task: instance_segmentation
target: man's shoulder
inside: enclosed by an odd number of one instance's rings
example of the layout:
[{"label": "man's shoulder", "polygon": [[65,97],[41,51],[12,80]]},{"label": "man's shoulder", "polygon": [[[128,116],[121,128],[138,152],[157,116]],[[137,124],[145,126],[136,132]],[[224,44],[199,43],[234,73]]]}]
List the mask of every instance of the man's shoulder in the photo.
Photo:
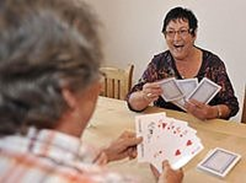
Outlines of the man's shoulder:
[{"label": "man's shoulder", "polygon": [[[27,153],[19,153],[8,151],[1,151],[0,156],[0,161],[2,168],[0,176],[2,182],[33,182],[37,183],[42,182],[47,182],[51,183],[56,182],[63,182],[70,183],[74,182],[78,183],[91,182],[107,182],[112,180],[111,176],[114,175],[114,180],[117,182],[130,181],[126,178],[125,178],[117,173],[111,172],[101,167],[96,164],[92,164],[86,163],[87,164],[79,163],[58,163],[51,159],[33,154]],[[17,178],[14,176],[19,176],[19,175],[23,176]]]}]

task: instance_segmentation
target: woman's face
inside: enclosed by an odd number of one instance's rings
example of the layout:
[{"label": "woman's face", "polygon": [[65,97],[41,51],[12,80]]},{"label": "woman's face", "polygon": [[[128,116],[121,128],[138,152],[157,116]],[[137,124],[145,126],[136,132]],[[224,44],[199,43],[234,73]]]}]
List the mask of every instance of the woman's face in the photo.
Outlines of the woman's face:
[{"label": "woman's face", "polygon": [[182,60],[186,59],[192,50],[193,48],[194,42],[196,38],[196,35],[192,36],[194,35],[190,34],[190,30],[189,26],[188,21],[186,21],[181,19],[177,19],[174,21],[170,21],[167,26],[165,34],[165,38],[167,43],[167,45],[171,53],[175,60]]}]

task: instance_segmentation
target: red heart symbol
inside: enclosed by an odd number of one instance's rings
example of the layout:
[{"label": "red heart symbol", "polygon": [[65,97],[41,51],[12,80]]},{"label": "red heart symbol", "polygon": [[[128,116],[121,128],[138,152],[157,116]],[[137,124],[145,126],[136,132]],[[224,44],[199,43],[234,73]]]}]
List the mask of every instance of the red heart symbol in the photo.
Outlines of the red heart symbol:
[{"label": "red heart symbol", "polygon": [[186,144],[187,146],[192,145],[192,141],[190,140],[188,140]]},{"label": "red heart symbol", "polygon": [[165,128],[167,124],[166,123],[162,123],[162,128],[164,129]]},{"label": "red heart symbol", "polygon": [[176,156],[177,156],[181,154],[180,150],[178,150],[180,149],[176,150],[175,155]]}]

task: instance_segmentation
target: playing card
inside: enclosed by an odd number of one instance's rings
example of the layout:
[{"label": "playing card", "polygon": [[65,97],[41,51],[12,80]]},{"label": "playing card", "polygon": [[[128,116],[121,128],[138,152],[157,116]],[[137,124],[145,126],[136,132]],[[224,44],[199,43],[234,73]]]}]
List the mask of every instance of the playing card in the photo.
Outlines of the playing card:
[{"label": "playing card", "polygon": [[135,117],[136,127],[136,131],[137,137],[143,137],[143,139],[142,143],[137,146],[138,155],[138,159],[140,162],[149,160],[149,159],[154,151],[153,152],[152,146],[159,135],[161,130],[165,127],[165,124],[163,124],[163,120],[166,115],[164,112],[162,113],[149,114],[145,115],[137,116]]},{"label": "playing card", "polygon": [[[159,147],[159,149],[154,149],[157,151],[155,152],[154,153],[154,158],[149,162],[154,166],[155,166],[157,170],[161,173],[162,171],[162,163],[164,160],[168,160],[171,166],[174,170],[176,170],[184,166],[185,165],[192,159],[203,149],[203,145],[201,144],[200,139],[196,138],[176,140],[172,142],[168,142],[172,139],[173,139],[171,136],[171,138],[159,143],[161,145],[156,145],[156,148]],[[182,145],[180,147],[179,143],[180,144]],[[162,145],[164,146],[159,146]]]},{"label": "playing card", "polygon": [[221,177],[225,177],[229,172],[237,163],[240,159],[242,157],[238,154],[218,147],[213,150],[199,163],[197,167],[202,170],[206,171]]},{"label": "playing card", "polygon": [[185,109],[186,98],[184,96],[183,98],[176,100],[175,100],[171,102],[185,111],[187,111],[186,107]]},{"label": "playing card", "polygon": [[183,93],[186,98],[197,86],[198,84],[198,82],[197,78],[192,78],[190,79],[176,80],[177,83],[179,87]]},{"label": "playing card", "polygon": [[[149,161],[157,160],[158,159],[162,159],[166,154],[167,150],[163,148],[162,144],[163,145],[167,142],[164,142],[168,140],[163,137],[167,135],[167,131],[171,129],[170,123],[172,123],[173,119],[174,118],[170,118],[163,116],[162,119],[159,120],[159,122],[157,122],[157,126],[158,128],[156,132],[155,138],[155,142],[151,145],[152,148],[150,150],[152,149],[154,151],[150,154],[152,155],[147,155],[150,156],[146,159]],[[160,140],[163,140],[163,142],[160,142]]]},{"label": "playing card", "polygon": [[200,140],[195,135],[194,137],[188,138],[186,140],[182,145],[178,146],[178,147],[174,152],[175,156],[170,160],[171,167],[176,170],[184,166],[185,165],[192,159],[200,152],[201,152],[204,147],[203,146]]},{"label": "playing card", "polygon": [[191,139],[186,138],[176,139],[176,135],[170,136],[172,135],[168,136],[167,135],[161,138],[159,142],[156,146],[156,152],[154,152],[154,158],[150,161],[157,169],[161,174],[162,170],[162,163],[164,160],[168,160],[172,168],[176,170],[182,167],[186,164],[200,152],[203,148],[203,147],[199,139],[195,136],[195,138],[189,138]]},{"label": "playing card", "polygon": [[137,146],[138,157],[137,157],[139,162],[148,162],[152,164],[160,172],[162,172],[162,163],[165,159],[169,161],[173,169],[177,169],[184,166],[188,162],[198,153],[203,149],[200,139],[196,135],[196,130],[189,127],[187,122],[167,117],[162,113],[158,113],[154,114],[142,115],[136,117],[136,124],[137,136],[143,136],[143,142]]},{"label": "playing card", "polygon": [[197,87],[186,99],[187,101],[191,99],[194,99],[205,104],[208,104],[213,97],[220,91],[221,87],[212,81],[204,77]]},{"label": "playing card", "polygon": [[163,94],[161,95],[164,99],[165,101],[170,102],[168,101],[173,101],[179,99],[183,97],[183,93],[176,82],[175,78],[167,78],[169,79],[165,79],[158,82],[158,85],[159,83],[163,91]]},{"label": "playing card", "polygon": [[176,119],[165,117],[163,121],[164,123],[165,121],[166,126],[162,131],[162,132],[157,138],[156,142],[152,146],[154,149],[154,151],[149,160],[152,165],[156,167],[156,169],[160,172],[162,172],[162,162],[165,160],[169,160],[169,157],[170,159],[172,153],[171,152],[172,150],[171,146],[169,146],[171,143],[174,144],[174,137],[178,136],[178,134],[181,130],[182,127],[186,127],[187,126],[187,122],[183,122],[183,121],[177,123],[176,125],[175,120]]},{"label": "playing card", "polygon": [[183,93],[184,94],[183,98],[176,100],[172,101],[172,103],[173,103],[185,111],[187,111],[185,107],[186,99],[197,86],[198,84],[198,80],[195,78],[191,78],[193,79],[176,80],[177,83],[179,87]]},{"label": "playing card", "polygon": [[190,131],[196,133],[196,130],[192,129],[189,126],[188,128],[188,123],[184,121],[172,118],[165,117],[167,118],[165,119],[169,119],[169,123],[166,129],[167,129],[168,132],[172,132],[174,135],[179,134],[181,134],[178,136],[182,136],[182,132],[186,130],[186,129],[190,129]]},{"label": "playing card", "polygon": [[177,169],[183,166],[184,165],[198,153],[202,150],[203,147],[202,147],[200,143],[200,139],[196,136],[196,130],[193,129],[188,126],[186,122],[181,121],[174,119],[173,120],[169,125],[167,128],[167,131],[165,135],[161,136],[162,140],[166,140],[165,141],[161,141],[170,149],[166,151],[166,156],[167,156],[172,168]]}]

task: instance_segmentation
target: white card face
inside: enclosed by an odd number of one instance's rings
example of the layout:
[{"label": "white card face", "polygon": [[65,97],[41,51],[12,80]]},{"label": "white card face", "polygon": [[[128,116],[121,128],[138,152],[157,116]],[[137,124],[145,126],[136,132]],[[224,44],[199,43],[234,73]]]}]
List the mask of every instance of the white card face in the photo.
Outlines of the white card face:
[{"label": "white card face", "polygon": [[[181,150],[183,150],[183,152],[180,156],[175,159],[171,161],[171,165],[174,170],[176,170],[182,167],[186,164],[192,159],[200,152],[202,151],[204,147],[203,146],[201,142],[199,142],[201,141],[195,138],[195,139],[191,141],[193,142],[194,146],[192,145],[186,148],[183,148],[187,145],[183,145],[183,147],[181,147]],[[188,144],[188,141],[187,142]]]},{"label": "white card face", "polygon": [[195,90],[188,96],[186,100],[194,99],[205,104],[208,104],[213,97],[220,91],[221,87],[221,86],[218,85],[210,80],[206,78],[203,78],[203,79],[199,84]]},{"label": "white card face", "polygon": [[161,126],[165,126],[162,123],[163,120],[165,116],[166,118],[166,114],[164,112],[162,113],[149,114],[145,115],[137,116],[135,117],[136,127],[136,131],[137,137],[142,136],[143,138],[143,142],[137,146],[138,156],[138,160],[141,162],[147,161],[150,157],[153,152],[152,149],[152,145],[155,141],[156,140],[156,136],[159,136],[160,130],[160,129],[164,128]]},{"label": "white card face", "polygon": [[158,85],[159,83],[163,91],[163,94],[161,95],[164,99],[167,102],[175,100],[180,99],[184,96],[183,93],[176,82],[175,78],[167,78],[169,79],[165,79],[158,82]]},{"label": "white card face", "polygon": [[135,120],[136,124],[136,133],[138,137],[140,136],[144,137],[142,143],[137,146],[138,162],[148,162],[155,166],[158,171],[162,173],[162,162],[167,159],[170,163],[172,168],[175,169],[182,167],[199,153],[203,148],[199,138],[196,136],[196,132],[193,128],[189,127],[187,122],[168,117],[163,113],[154,113],[156,114],[151,114],[136,116]]},{"label": "white card face", "polygon": [[197,167],[202,170],[209,172],[218,176],[222,177],[226,176],[229,171],[233,168],[240,159],[241,157],[240,155],[224,149],[220,148],[216,148],[211,152],[199,163]]}]

